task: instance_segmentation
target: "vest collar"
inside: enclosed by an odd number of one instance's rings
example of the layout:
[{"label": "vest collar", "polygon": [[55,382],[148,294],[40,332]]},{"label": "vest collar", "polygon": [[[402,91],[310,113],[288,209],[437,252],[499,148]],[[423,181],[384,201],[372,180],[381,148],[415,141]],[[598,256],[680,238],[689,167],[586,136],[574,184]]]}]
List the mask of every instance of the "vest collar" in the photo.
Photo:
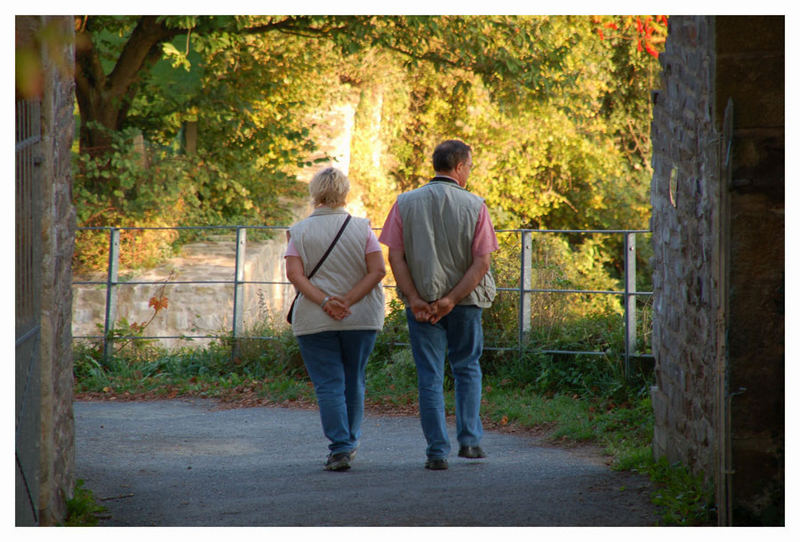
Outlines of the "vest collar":
[{"label": "vest collar", "polygon": [[463,189],[458,182],[454,179],[450,177],[437,175],[428,182],[431,183],[445,183],[453,185],[458,188]]},{"label": "vest collar", "polygon": [[322,207],[315,208],[313,212],[311,213],[311,217],[317,216],[338,215],[336,214],[345,215],[350,214],[342,207],[333,208],[325,206],[320,206]]}]

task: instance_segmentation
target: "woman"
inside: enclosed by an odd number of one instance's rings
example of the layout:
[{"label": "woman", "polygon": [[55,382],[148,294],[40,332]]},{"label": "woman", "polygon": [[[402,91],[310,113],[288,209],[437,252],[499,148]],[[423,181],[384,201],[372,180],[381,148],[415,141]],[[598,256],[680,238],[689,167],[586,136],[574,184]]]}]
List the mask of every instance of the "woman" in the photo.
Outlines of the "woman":
[{"label": "woman", "polygon": [[336,471],[349,469],[359,443],[364,412],[365,367],[384,319],[384,298],[380,282],[386,273],[381,249],[367,219],[352,217],[326,258],[310,280],[308,276],[323,256],[349,215],[343,208],[349,189],[349,180],[340,170],[330,167],[317,173],[308,186],[315,209],[310,216],[291,227],[287,234],[286,269],[287,277],[299,293],[293,312],[292,329],[298,341],[303,360],[314,386],[320,410],[323,432],[330,442],[325,469]]}]

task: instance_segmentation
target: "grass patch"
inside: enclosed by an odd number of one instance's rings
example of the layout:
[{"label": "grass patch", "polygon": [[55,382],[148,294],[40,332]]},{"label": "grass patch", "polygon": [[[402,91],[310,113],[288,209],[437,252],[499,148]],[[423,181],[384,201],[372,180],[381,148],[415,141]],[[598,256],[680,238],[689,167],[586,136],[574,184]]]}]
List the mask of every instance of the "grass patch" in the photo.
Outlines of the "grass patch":
[{"label": "grass patch", "polygon": [[155,398],[196,397],[255,404],[260,401],[265,403],[314,402],[313,388],[303,370],[293,367],[286,361],[272,361],[269,349],[265,348],[256,358],[232,359],[229,347],[215,342],[206,348],[194,349],[184,348],[170,352],[161,350],[146,358],[133,359],[118,355],[103,361],[97,348],[91,345],[79,344],[74,349],[75,392],[80,396],[121,399],[138,397]]},{"label": "grass patch", "polygon": [[84,527],[97,525],[101,516],[107,509],[97,503],[92,491],[84,487],[84,481],[80,478],[76,483],[72,499],[66,500],[67,514],[64,524],[66,526]]},{"label": "grass patch", "polygon": [[714,503],[713,489],[703,482],[702,476],[693,474],[684,466],[680,464],[670,464],[663,458],[658,461],[649,461],[641,470],[649,475],[656,484],[657,489],[652,497],[654,503],[662,510],[660,525],[698,526],[716,525],[716,509]]}]

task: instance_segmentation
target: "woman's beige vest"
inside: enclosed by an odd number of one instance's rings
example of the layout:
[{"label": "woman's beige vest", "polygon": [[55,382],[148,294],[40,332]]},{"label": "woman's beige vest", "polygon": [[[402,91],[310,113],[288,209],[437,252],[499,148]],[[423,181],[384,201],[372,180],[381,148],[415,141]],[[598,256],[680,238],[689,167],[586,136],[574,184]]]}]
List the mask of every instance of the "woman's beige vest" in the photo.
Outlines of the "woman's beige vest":
[{"label": "woman's beige vest", "polygon": [[[353,217],[345,229],[331,252],[311,279],[313,284],[329,295],[344,295],[367,273],[365,249],[370,229],[369,219]],[[384,297],[382,287],[379,283],[365,297],[350,308],[351,315],[342,320],[336,320],[327,315],[319,305],[300,295],[294,309],[292,327],[294,335],[302,335],[326,331],[349,330],[381,330],[384,320]],[[319,207],[308,217],[290,228],[290,237],[303,262],[306,276],[310,273],[325,252],[347,216],[347,212],[340,208]]]},{"label": "woman's beige vest", "polygon": [[[452,181],[436,178],[426,185],[399,196],[397,203],[402,222],[405,257],[413,280],[419,294],[424,300],[431,302],[447,294],[461,279],[472,263],[472,243],[483,200]],[[458,305],[476,305],[483,308],[490,307],[496,293],[495,283],[490,270],[474,290],[461,301]]]}]

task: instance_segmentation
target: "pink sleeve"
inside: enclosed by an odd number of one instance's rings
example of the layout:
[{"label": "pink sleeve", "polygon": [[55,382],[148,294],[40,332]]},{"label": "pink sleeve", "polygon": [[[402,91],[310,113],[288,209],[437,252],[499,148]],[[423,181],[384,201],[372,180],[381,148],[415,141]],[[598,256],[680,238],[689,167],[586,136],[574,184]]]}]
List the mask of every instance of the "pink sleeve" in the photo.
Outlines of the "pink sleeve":
[{"label": "pink sleeve", "polygon": [[375,235],[374,231],[370,230],[367,241],[365,251],[365,255],[373,252],[380,252],[381,248],[377,238]]},{"label": "pink sleeve", "polygon": [[294,246],[294,245],[291,239],[288,242],[286,251],[284,255],[284,258],[289,256],[293,256],[300,257],[300,255]]},{"label": "pink sleeve", "polygon": [[404,248],[402,225],[402,219],[397,208],[397,203],[395,203],[389,213],[386,219],[379,238],[379,242],[393,249],[403,250]]},{"label": "pink sleeve", "polygon": [[473,257],[481,256],[496,251],[499,247],[496,235],[485,203],[481,209],[476,226],[472,247]]}]

